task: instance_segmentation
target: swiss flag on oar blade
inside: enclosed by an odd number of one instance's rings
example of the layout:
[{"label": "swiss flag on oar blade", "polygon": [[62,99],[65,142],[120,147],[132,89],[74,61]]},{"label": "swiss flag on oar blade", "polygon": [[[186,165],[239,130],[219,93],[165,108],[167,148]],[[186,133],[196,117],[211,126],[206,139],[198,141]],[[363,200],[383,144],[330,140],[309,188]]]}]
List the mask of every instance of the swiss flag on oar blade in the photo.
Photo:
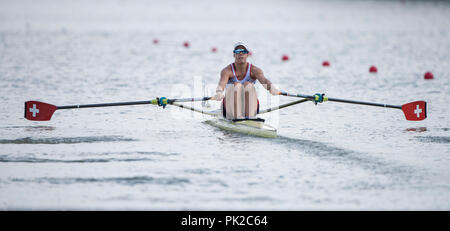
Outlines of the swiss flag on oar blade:
[{"label": "swiss flag on oar blade", "polygon": [[402,110],[404,113],[407,120],[418,121],[423,120],[427,117],[426,102],[424,101],[417,101],[402,105]]},{"label": "swiss flag on oar blade", "polygon": [[50,120],[55,110],[58,108],[54,105],[49,104],[37,101],[28,101],[26,102],[25,103],[25,118],[29,120],[42,121],[46,121]]}]

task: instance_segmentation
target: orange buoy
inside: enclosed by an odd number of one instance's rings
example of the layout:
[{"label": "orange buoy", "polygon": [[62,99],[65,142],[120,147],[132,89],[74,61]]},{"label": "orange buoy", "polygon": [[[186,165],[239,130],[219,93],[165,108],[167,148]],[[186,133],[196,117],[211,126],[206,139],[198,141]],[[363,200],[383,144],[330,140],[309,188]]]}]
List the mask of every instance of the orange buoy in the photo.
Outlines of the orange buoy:
[{"label": "orange buoy", "polygon": [[330,66],[330,65],[329,61],[323,61],[322,66],[326,67]]},{"label": "orange buoy", "polygon": [[369,72],[372,73],[377,73],[378,70],[377,69],[375,66],[371,66],[369,69]]},{"label": "orange buoy", "polygon": [[283,55],[282,57],[282,61],[288,61],[289,59],[290,58],[286,55]]}]

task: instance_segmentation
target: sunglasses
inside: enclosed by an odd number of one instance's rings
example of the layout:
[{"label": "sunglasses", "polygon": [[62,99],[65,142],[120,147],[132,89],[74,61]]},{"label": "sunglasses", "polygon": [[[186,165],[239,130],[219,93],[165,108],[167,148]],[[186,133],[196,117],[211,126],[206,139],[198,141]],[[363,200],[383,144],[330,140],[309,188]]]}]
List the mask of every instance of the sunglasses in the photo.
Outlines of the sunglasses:
[{"label": "sunglasses", "polygon": [[237,49],[233,51],[235,54],[248,54],[249,52],[247,50],[243,49]]}]

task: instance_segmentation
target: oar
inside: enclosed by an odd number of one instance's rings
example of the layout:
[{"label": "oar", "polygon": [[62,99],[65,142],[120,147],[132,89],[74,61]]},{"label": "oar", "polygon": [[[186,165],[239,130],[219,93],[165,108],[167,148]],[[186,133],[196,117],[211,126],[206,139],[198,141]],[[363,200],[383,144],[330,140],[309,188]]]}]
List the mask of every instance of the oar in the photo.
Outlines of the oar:
[{"label": "oar", "polygon": [[213,116],[218,116],[221,114],[219,113],[215,113],[210,111],[206,111],[194,108],[195,107],[186,106],[188,105],[179,104],[175,102],[175,103],[170,104],[181,108],[182,108],[197,112],[199,113],[208,115]]},{"label": "oar", "polygon": [[284,104],[274,107],[266,109],[259,111],[258,115],[259,114],[261,114],[270,112],[284,108],[290,106],[294,105],[308,101],[310,100],[308,99],[301,99],[299,100]]},{"label": "oar", "polygon": [[43,102],[35,101],[29,101],[25,102],[25,113],[24,117],[29,120],[40,121],[46,121],[50,120],[53,114],[56,110],[65,109],[71,109],[86,108],[99,107],[122,106],[135,105],[150,104],[162,106],[164,107],[168,104],[172,104],[176,102],[183,102],[206,101],[212,97],[193,98],[173,99],[168,99],[163,97],[145,101],[121,102],[113,103],[89,104],[79,105],[57,106]]},{"label": "oar", "polygon": [[[401,105],[394,105],[375,103],[358,101],[342,99],[332,98],[327,97],[323,96],[323,101],[332,101],[344,103],[356,104],[381,107],[399,109],[403,111],[406,118],[406,120],[414,121],[418,121],[423,120],[427,117],[426,102],[424,101],[416,101]],[[304,98],[312,100],[316,99],[316,101],[319,97],[318,95],[310,96],[312,95],[292,94],[284,92],[280,92],[280,95]]]}]

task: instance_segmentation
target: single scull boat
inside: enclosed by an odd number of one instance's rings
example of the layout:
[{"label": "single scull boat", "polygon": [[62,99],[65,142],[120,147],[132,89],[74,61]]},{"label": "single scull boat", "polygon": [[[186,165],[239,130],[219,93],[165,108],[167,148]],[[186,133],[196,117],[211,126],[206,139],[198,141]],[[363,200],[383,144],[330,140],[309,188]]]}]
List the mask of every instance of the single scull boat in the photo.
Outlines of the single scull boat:
[{"label": "single scull boat", "polygon": [[[164,108],[168,105],[171,105],[212,116],[215,118],[206,121],[207,124],[229,131],[258,136],[263,137],[268,137],[272,138],[277,136],[277,129],[265,123],[264,119],[259,118],[243,119],[238,119],[232,120],[223,118],[219,110],[213,111],[206,111],[185,105],[179,103],[185,102],[206,101],[212,97],[176,99],[168,99],[164,97],[151,100],[128,102],[77,105],[57,106],[37,101],[29,101],[25,102],[25,113],[24,117],[29,120],[36,121],[46,121],[50,120],[54,112],[61,109],[73,109],[98,107],[121,106],[133,105],[150,104],[161,106]],[[417,101],[401,105],[394,105],[374,103],[324,97],[324,94],[306,95],[281,92],[280,95],[294,97],[298,97],[302,99],[271,108],[259,111],[259,114],[267,113],[290,106],[308,101],[319,102],[331,101],[345,103],[382,107],[389,108],[402,109],[407,120],[416,121],[424,120],[427,116],[426,101]]]}]

